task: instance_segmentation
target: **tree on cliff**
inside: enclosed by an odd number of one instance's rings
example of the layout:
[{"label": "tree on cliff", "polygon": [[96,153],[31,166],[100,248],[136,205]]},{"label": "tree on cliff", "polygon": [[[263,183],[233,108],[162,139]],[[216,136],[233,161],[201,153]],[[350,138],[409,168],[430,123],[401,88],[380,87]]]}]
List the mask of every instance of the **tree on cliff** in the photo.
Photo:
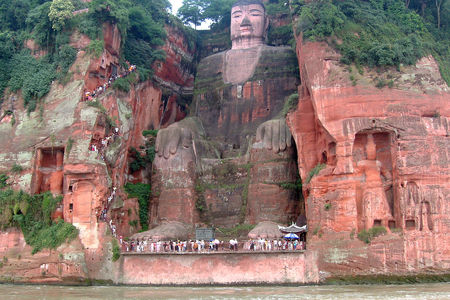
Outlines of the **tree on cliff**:
[{"label": "tree on cliff", "polygon": [[224,25],[228,26],[230,21],[231,15],[230,16],[232,4],[236,1],[234,0],[205,0],[206,4],[204,10],[204,18],[212,21],[217,24],[221,23]]},{"label": "tree on cliff", "polygon": [[[378,67],[408,65],[415,64],[417,60],[426,55],[433,54],[439,64],[442,77],[449,83],[450,79],[450,23],[445,19],[445,24],[439,21],[438,11],[426,7],[432,7],[436,4],[435,0],[426,0],[410,1],[408,10],[403,0],[392,0],[360,1],[352,0],[342,1],[322,0],[305,3],[300,1],[296,11],[297,17],[297,34],[303,32],[303,39],[318,40],[328,40],[342,54],[341,61],[347,64],[366,65],[370,67]],[[414,11],[420,9],[423,18]],[[448,14],[447,10],[443,9],[440,14]],[[445,0],[439,5],[445,5]],[[438,23],[441,28],[436,28]]]},{"label": "tree on cliff", "polygon": [[178,11],[178,15],[182,20],[186,24],[191,24],[195,27],[199,25],[206,20],[211,20],[215,24],[221,24],[224,26],[229,26],[231,6],[236,0],[183,0],[183,4]]},{"label": "tree on cliff", "polygon": [[406,7],[413,9],[419,12],[422,17],[430,20],[434,19],[436,27],[440,29],[442,25],[442,21],[448,24],[450,16],[450,6],[449,1],[445,0],[406,0],[405,3]]},{"label": "tree on cliff", "polygon": [[48,15],[50,20],[51,22],[52,20],[52,28],[57,31],[60,31],[65,25],[67,20],[71,18],[72,17],[72,13],[75,9],[74,6],[70,0],[53,0],[50,6],[50,11]]},{"label": "tree on cliff", "polygon": [[182,5],[178,10],[178,15],[185,24],[192,24],[195,28],[201,24],[204,20],[203,14],[204,10],[204,6],[205,2],[202,0],[183,0],[183,4]]},{"label": "tree on cliff", "polygon": [[165,60],[165,51],[156,48],[163,45],[166,33],[162,24],[154,21],[148,13],[141,7],[135,7],[130,9],[130,25],[125,43],[124,44],[124,55],[127,60],[139,67],[139,72],[142,80],[147,79],[151,72],[151,66],[155,60]]},{"label": "tree on cliff", "polygon": [[109,21],[117,24],[122,35],[124,37],[126,36],[126,32],[129,25],[129,17],[128,8],[132,7],[132,3],[127,0],[93,0],[90,4],[90,9],[101,22]]}]

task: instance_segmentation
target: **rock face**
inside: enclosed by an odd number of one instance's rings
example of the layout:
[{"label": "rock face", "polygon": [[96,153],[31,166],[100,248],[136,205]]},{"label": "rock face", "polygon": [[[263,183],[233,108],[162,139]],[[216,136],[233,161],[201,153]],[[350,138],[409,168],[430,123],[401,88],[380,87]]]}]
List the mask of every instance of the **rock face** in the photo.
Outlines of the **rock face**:
[{"label": "rock face", "polygon": [[[231,50],[212,55],[202,60],[198,67],[193,103],[190,117],[169,127],[158,134],[153,185],[155,193],[152,199],[152,210],[158,212],[151,217],[154,224],[159,224],[163,221],[176,221],[192,224],[200,222],[207,222],[220,226],[233,226],[244,221],[254,223],[265,220],[280,222],[287,222],[296,218],[300,206],[295,190],[282,188],[283,184],[294,183],[297,178],[297,170],[293,156],[295,152],[291,144],[291,137],[283,120],[264,125],[266,121],[282,117],[280,113],[287,97],[296,91],[298,81],[295,56],[291,49],[284,47],[260,46],[247,49]],[[259,141],[254,139],[259,126],[265,126],[265,138],[262,133]],[[271,144],[266,146],[266,139],[272,140],[272,133],[277,142],[275,149]]]},{"label": "rock face", "polygon": [[[299,89],[299,103],[297,109],[289,114],[288,121],[297,145],[299,171],[303,181],[303,192],[306,199],[306,215],[309,227],[308,248],[319,250],[319,269],[334,274],[353,274],[357,273],[418,271],[423,269],[448,270],[450,254],[449,247],[448,206],[450,182],[449,163],[449,104],[450,95],[447,85],[440,77],[438,68],[432,57],[424,57],[415,66],[405,67],[400,72],[389,70],[394,84],[393,88],[376,88],[371,80],[378,75],[367,70],[365,76],[359,76],[356,86],[349,79],[350,75],[339,62],[339,55],[322,43],[303,42],[300,38],[297,42],[297,49],[302,85]],[[369,246],[356,239],[357,234],[376,226],[388,227],[388,234],[375,239]],[[308,182],[308,174],[320,164],[323,169]]]},{"label": "rock face", "polygon": [[[245,51],[241,49],[218,53],[217,47],[207,50],[215,53],[199,63],[194,92],[193,60],[195,49],[178,29],[167,26],[166,62],[156,62],[154,80],[133,84],[127,93],[110,89],[100,95],[94,104],[81,101],[84,92],[93,90],[120,70],[118,57],[121,38],[115,25],[104,24],[105,50],[99,58],[91,57],[83,50],[91,41],[77,32],[71,38],[71,45],[79,50],[71,71],[74,77],[64,87],[55,82],[38,110],[27,115],[20,93],[10,95],[0,109],[14,112],[0,118],[0,172],[11,173],[12,188],[32,193],[52,192],[63,196],[63,201],[52,216],[74,224],[80,231],[78,239],[53,251],[44,251],[34,256],[19,230],[0,231],[0,256],[9,258],[0,269],[0,281],[81,283],[86,277],[125,283],[210,283],[210,272],[199,272],[195,278],[179,277],[170,282],[172,269],[189,274],[188,265],[203,271],[212,265],[225,270],[213,276],[216,283],[234,283],[242,279],[241,266],[255,266],[246,282],[317,282],[319,270],[323,276],[379,273],[448,272],[450,259],[449,221],[449,88],[439,76],[438,67],[432,57],[424,57],[414,66],[401,67],[400,71],[387,70],[381,75],[368,69],[362,76],[339,64],[339,55],[323,43],[297,41],[297,58],[289,48],[264,46]],[[287,223],[306,213],[309,228],[307,252],[299,254],[230,255],[231,261],[214,253],[212,260],[193,255],[186,258],[129,255],[116,264],[111,263],[112,243],[111,229],[113,224],[118,236],[130,236],[140,229],[129,225],[139,218],[137,199],[128,199],[122,188],[126,182],[148,182],[151,176],[153,186],[149,217],[153,226],[169,220],[192,224],[205,222],[216,226],[232,227],[239,223],[257,223],[263,221]],[[143,129],[159,129],[167,135],[158,135],[159,142],[169,139],[167,146],[159,149],[152,174],[129,171],[130,149],[144,145]],[[297,91],[299,95],[298,106],[287,115],[287,126],[281,113],[287,97]],[[356,236],[380,226],[387,228],[387,233],[365,244]],[[392,81],[392,88],[376,88],[374,83],[387,74]],[[93,145],[100,146],[105,137],[111,137],[109,145],[98,153],[90,150]],[[38,56],[43,54],[31,40],[26,45]],[[104,206],[108,207],[107,222],[100,219]],[[303,201],[298,189],[299,175],[303,183]],[[8,172],[15,164],[24,169],[14,173]],[[287,266],[283,272],[266,272],[281,266]],[[187,106],[193,93],[194,102],[188,111]],[[162,273],[149,272],[149,265]]]},{"label": "rock face", "polygon": [[[8,172],[14,164],[20,165],[23,171],[11,177],[12,188],[32,193],[52,192],[63,196],[62,204],[53,215],[54,219],[60,217],[79,228],[79,240],[75,246],[63,246],[52,256],[50,265],[44,266],[46,273],[54,262],[57,270],[50,276],[42,276],[40,272],[31,270],[44,261],[40,255],[31,256],[31,248],[24,246],[23,237],[20,232],[1,237],[0,253],[9,257],[23,250],[22,256],[30,263],[29,272],[14,272],[13,267],[0,269],[0,276],[8,276],[25,281],[38,280],[44,282],[59,281],[69,281],[73,278],[87,278],[110,279],[114,268],[111,264],[111,235],[107,234],[108,224],[99,218],[104,207],[109,206],[108,218],[115,227],[118,235],[128,236],[138,230],[130,226],[129,222],[137,219],[137,199],[126,199],[126,195],[121,188],[126,182],[147,181],[148,175],[141,172],[130,174],[128,170],[129,152],[130,147],[138,148],[146,142],[141,131],[168,125],[184,116],[182,103],[192,93],[193,79],[192,70],[180,62],[192,63],[194,49],[189,49],[182,33],[170,28],[171,36],[164,47],[168,52],[168,60],[157,66],[158,83],[154,81],[147,81],[130,86],[130,92],[126,93],[110,89],[98,96],[95,104],[82,101],[84,93],[104,84],[111,75],[121,72],[118,62],[121,40],[117,27],[107,23],[103,27],[105,49],[100,57],[96,58],[85,53],[84,49],[90,42],[86,36],[75,33],[71,38],[71,46],[78,49],[77,59],[70,69],[74,78],[64,87],[55,82],[42,103],[42,108],[28,115],[20,95],[11,95],[1,108],[12,110],[15,123],[11,123],[12,117],[0,119],[0,171]],[[91,150],[94,144],[100,149],[102,140],[111,137],[108,147],[97,152]],[[79,258],[76,265],[70,262],[70,253]],[[58,258],[58,253],[64,253],[64,258]],[[28,47],[33,47],[34,43],[28,42]]]},{"label": "rock face", "polygon": [[199,63],[196,81],[196,87],[193,112],[202,120],[207,135],[224,144],[225,149],[221,149],[223,157],[232,156],[238,153],[244,154],[250,143],[249,139],[255,133],[258,126],[263,122],[277,117],[283,107],[286,98],[294,92],[299,82],[297,72],[296,61],[291,49],[287,47],[277,47],[263,46],[242,50],[231,50],[210,56]]}]

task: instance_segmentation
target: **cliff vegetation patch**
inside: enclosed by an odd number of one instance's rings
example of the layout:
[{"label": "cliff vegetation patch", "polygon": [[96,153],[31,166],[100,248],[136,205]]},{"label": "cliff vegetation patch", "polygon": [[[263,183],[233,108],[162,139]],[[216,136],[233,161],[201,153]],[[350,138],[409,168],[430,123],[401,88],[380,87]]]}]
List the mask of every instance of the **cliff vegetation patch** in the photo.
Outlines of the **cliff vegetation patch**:
[{"label": "cliff vegetation patch", "polygon": [[148,205],[149,197],[150,199],[151,188],[150,184],[139,183],[133,184],[128,182],[124,187],[124,188],[130,198],[138,198],[139,208],[139,220],[141,227],[142,231],[148,230],[148,213],[149,209]]},{"label": "cliff vegetation patch", "polygon": [[78,236],[78,231],[71,223],[65,223],[62,219],[52,220],[51,216],[62,199],[62,196],[55,197],[49,192],[36,195],[30,195],[22,191],[14,191],[10,189],[0,190],[0,226],[2,230],[7,228],[16,227],[21,229],[24,235],[26,243],[33,248],[32,252],[33,254],[43,249],[55,249],[64,243],[69,242]]},{"label": "cliff vegetation patch", "polygon": [[410,65],[415,64],[418,59],[432,53],[440,65],[441,74],[446,82],[450,83],[450,9],[448,1],[408,1],[396,0],[362,1],[352,0],[348,1],[322,0],[307,3],[301,0],[294,0],[293,5],[293,13],[298,19],[296,26],[296,34],[302,32],[304,39],[311,40],[326,41],[342,54],[341,61],[346,64],[365,65],[371,67]]},{"label": "cliff vegetation patch", "polygon": [[5,90],[11,92],[22,90],[22,94],[29,112],[34,111],[42,98],[49,92],[51,83],[56,80],[63,84],[67,83],[72,78],[69,69],[76,57],[77,49],[70,47],[70,36],[75,33],[86,34],[92,40],[86,50],[98,58],[103,51],[103,41],[102,24],[106,23],[117,24],[122,37],[122,61],[127,60],[138,67],[141,80],[148,79],[151,75],[152,64],[157,60],[165,60],[165,52],[158,48],[163,45],[166,37],[164,26],[169,20],[168,10],[170,3],[165,0],[139,1],[121,0],[117,1],[107,0],[94,0],[89,2],[78,0],[62,0],[44,1],[23,0],[19,1],[0,1],[0,67],[2,71],[0,75],[0,105],[3,100]]},{"label": "cliff vegetation patch", "polygon": [[358,233],[358,239],[366,243],[367,244],[369,244],[375,237],[386,234],[387,232],[386,228],[382,226],[375,226],[367,230],[362,230],[362,231]]}]

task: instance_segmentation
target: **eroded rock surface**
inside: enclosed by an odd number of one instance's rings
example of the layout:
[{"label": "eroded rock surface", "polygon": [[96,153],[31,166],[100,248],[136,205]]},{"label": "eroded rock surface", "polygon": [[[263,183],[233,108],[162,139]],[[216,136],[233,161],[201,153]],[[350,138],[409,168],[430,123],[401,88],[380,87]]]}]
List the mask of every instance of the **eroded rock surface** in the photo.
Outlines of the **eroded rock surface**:
[{"label": "eroded rock surface", "polygon": [[[20,94],[9,96],[1,108],[13,111],[14,123],[11,116],[0,119],[0,171],[7,172],[16,164],[23,169],[9,179],[13,189],[21,189],[29,193],[40,193],[48,191],[64,196],[61,205],[52,215],[56,220],[59,216],[79,229],[79,239],[54,251],[45,251],[41,254],[32,256],[30,247],[26,246],[22,234],[18,231],[1,233],[0,244],[0,254],[7,257],[11,263],[0,270],[3,280],[30,282],[79,282],[87,278],[111,280],[116,268],[111,263],[111,223],[115,226],[117,237],[134,234],[138,229],[130,225],[131,218],[138,219],[137,199],[128,199],[122,188],[126,182],[147,181],[148,175],[141,171],[132,174],[129,170],[129,149],[136,148],[144,144],[143,130],[160,128],[181,119],[185,114],[180,100],[192,93],[193,79],[192,70],[181,63],[182,59],[186,62],[192,63],[194,48],[189,50],[183,34],[168,26],[171,35],[163,49],[168,50],[168,60],[155,66],[159,82],[149,81],[131,85],[129,93],[119,92],[111,88],[97,97],[95,103],[83,101],[85,91],[91,91],[107,82],[110,76],[122,72],[118,64],[121,39],[118,27],[107,23],[103,27],[105,50],[98,58],[85,53],[84,49],[90,42],[88,37],[75,32],[71,38],[71,46],[78,50],[77,58],[70,70],[73,78],[64,87],[55,81],[35,112],[27,113]],[[92,151],[92,145],[98,146],[109,136],[108,146],[100,151]],[[107,221],[99,220],[104,206],[108,206]],[[28,42],[30,48],[35,47],[34,43]],[[76,262],[72,262],[72,257],[77,257]]]},{"label": "eroded rock surface", "polygon": [[[376,73],[368,70],[352,85],[349,72],[339,62],[339,55],[323,43],[303,42],[299,39],[296,44],[302,83],[297,110],[288,115],[288,122],[297,145],[299,170],[304,183],[303,192],[306,198],[306,214],[309,228],[308,249],[320,250],[319,268],[334,275],[382,272],[390,273],[425,270],[449,270],[449,248],[448,208],[450,181],[448,160],[449,138],[449,103],[450,95],[447,84],[440,78],[438,68],[432,57],[423,58],[414,66],[404,67],[401,72],[390,70],[393,80],[393,87],[375,88]],[[376,226],[386,226],[388,234],[377,238],[367,245],[357,239],[357,234]],[[318,164],[323,164],[323,169],[308,182],[312,169],[320,170]]]}]

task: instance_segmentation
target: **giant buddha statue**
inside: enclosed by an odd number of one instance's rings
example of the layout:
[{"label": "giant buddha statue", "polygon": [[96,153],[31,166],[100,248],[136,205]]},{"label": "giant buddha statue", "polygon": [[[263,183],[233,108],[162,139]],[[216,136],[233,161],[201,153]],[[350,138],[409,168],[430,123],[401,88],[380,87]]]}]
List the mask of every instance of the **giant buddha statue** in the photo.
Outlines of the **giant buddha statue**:
[{"label": "giant buddha statue", "polygon": [[219,226],[233,226],[241,222],[256,223],[262,221],[288,222],[296,219],[300,211],[298,190],[293,187],[298,177],[295,147],[282,110],[288,96],[296,92],[299,82],[296,56],[290,47],[273,47],[265,44],[269,24],[263,3],[258,0],[239,0],[231,8],[231,32],[232,49],[209,56],[200,61],[195,82],[194,97],[188,117],[159,131],[156,142],[156,157],[154,162],[153,187],[153,197],[151,203],[151,220],[154,225],[166,221],[177,221],[189,224],[204,222]]}]

